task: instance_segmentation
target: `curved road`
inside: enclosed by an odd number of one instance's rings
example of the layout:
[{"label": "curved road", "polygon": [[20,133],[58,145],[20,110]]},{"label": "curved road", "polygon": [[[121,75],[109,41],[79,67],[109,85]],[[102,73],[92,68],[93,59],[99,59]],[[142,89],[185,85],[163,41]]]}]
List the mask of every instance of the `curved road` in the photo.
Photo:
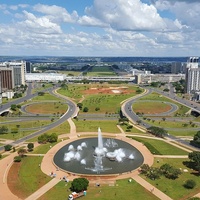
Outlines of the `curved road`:
[{"label": "curved road", "polygon": [[[145,93],[138,95],[124,102],[121,108],[122,112],[131,122],[136,123],[138,122],[136,121],[141,121],[140,126],[144,128],[145,129],[149,128],[150,126],[149,124],[141,120],[132,109],[132,104],[138,99],[149,94],[153,91],[154,91],[163,95],[184,105],[199,112],[200,114],[200,104],[197,108],[197,105],[195,105],[195,110],[193,106],[191,108],[191,103],[192,105],[194,104],[187,100],[185,100],[177,97],[173,97],[176,95],[167,94],[164,92],[159,90],[153,89],[152,88],[148,89],[144,88],[146,89]],[[195,147],[191,145],[190,144],[189,142],[168,134],[165,137],[178,142],[186,146],[191,149],[191,148],[195,150],[199,151],[200,149]]]},{"label": "curved road", "polygon": [[[29,135],[21,138],[17,140],[12,143],[9,144],[13,146],[14,146],[24,142],[25,141],[35,137],[61,124],[67,120],[71,117],[76,114],[77,108],[76,104],[67,98],[61,97],[59,94],[59,97],[65,99],[65,100],[68,105],[68,109],[66,113],[56,121],[45,127],[41,128],[42,129]],[[13,104],[18,104],[28,100],[38,95],[38,93],[32,94],[31,93],[32,88],[32,84],[29,84],[28,87],[27,94],[26,96],[16,100],[3,105],[2,106],[0,109],[0,112],[9,108]],[[48,91],[52,94],[54,95],[56,94],[52,91],[59,87],[57,86],[50,89],[46,89],[42,91],[44,92]],[[4,146],[2,146],[1,148],[0,146],[0,151],[4,150]]]}]

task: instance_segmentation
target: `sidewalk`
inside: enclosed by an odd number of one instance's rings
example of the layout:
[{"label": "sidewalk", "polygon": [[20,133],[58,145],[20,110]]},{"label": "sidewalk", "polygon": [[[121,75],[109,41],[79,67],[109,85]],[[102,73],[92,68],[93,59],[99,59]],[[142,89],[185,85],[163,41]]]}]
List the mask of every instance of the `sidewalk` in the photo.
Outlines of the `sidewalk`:
[{"label": "sidewalk", "polygon": [[172,199],[164,193],[159,190],[152,185],[142,178],[140,176],[136,175],[137,176],[133,176],[132,178],[143,187],[150,191],[151,192],[160,199],[163,200],[174,200]]},{"label": "sidewalk", "polygon": [[55,186],[60,180],[61,179],[54,178],[46,184],[31,195],[24,200],[35,200],[42,196],[44,194],[49,190]]}]

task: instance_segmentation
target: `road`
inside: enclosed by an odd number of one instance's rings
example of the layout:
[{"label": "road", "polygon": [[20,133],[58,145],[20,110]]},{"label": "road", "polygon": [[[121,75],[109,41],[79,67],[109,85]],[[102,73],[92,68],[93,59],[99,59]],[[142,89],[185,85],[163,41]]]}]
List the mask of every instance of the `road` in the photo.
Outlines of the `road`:
[{"label": "road", "polygon": [[[21,138],[17,140],[12,143],[10,143],[10,145],[15,146],[25,141],[33,138],[55,127],[61,124],[67,120],[71,117],[76,114],[77,108],[76,104],[70,100],[66,98],[63,98],[66,102],[68,105],[68,109],[65,114],[56,121],[42,128],[41,129],[41,130],[35,132],[27,136]],[[37,93],[33,94],[31,94],[32,86],[32,84],[29,84],[26,96],[3,105],[2,106],[0,109],[0,112],[9,108],[13,104],[19,104],[32,98],[38,95]],[[52,91],[59,87],[52,87],[54,88],[42,90],[44,91],[43,92],[49,91],[49,92],[54,95],[56,94]],[[4,149],[3,145],[1,148],[0,146],[0,151],[3,151]],[[61,96],[60,98],[62,98]]]},{"label": "road", "polygon": [[[192,109],[195,107],[195,110],[200,113],[200,105],[197,104],[197,103],[189,101],[178,97],[173,94],[164,92],[160,90],[149,88],[145,88],[146,90],[147,91],[143,94],[137,96],[130,99],[125,102],[124,103],[121,108],[123,113],[131,122],[136,123],[140,121],[140,126],[144,128],[145,129],[149,128],[151,125],[141,120],[141,119],[132,109],[132,104],[137,100],[140,98],[149,94],[153,91],[154,91],[161,94],[166,97],[178,102],[179,103],[188,107]],[[165,136],[167,138],[175,141],[188,147],[198,151],[200,150],[199,148],[196,148],[189,143],[189,142],[169,134]]]}]

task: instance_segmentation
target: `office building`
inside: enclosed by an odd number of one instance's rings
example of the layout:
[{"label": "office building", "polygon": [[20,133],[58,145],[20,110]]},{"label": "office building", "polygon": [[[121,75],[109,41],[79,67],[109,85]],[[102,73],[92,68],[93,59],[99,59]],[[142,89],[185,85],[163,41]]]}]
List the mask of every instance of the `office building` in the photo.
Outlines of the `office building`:
[{"label": "office building", "polygon": [[186,90],[185,92],[189,94],[193,94],[198,91],[200,91],[200,69],[198,65],[199,59],[199,57],[190,57],[187,62],[186,69],[185,79],[186,81]]}]

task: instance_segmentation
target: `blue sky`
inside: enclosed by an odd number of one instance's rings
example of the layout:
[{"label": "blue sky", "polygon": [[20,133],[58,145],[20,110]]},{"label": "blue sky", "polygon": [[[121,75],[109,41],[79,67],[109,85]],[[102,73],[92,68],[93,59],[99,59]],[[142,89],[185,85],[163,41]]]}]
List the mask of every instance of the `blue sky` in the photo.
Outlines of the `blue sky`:
[{"label": "blue sky", "polygon": [[199,32],[200,26],[200,1],[198,0],[103,0],[39,0],[29,1],[21,0],[17,1],[11,0],[1,0],[0,5],[0,55],[5,55],[64,56],[199,56],[200,46],[200,36]]}]

